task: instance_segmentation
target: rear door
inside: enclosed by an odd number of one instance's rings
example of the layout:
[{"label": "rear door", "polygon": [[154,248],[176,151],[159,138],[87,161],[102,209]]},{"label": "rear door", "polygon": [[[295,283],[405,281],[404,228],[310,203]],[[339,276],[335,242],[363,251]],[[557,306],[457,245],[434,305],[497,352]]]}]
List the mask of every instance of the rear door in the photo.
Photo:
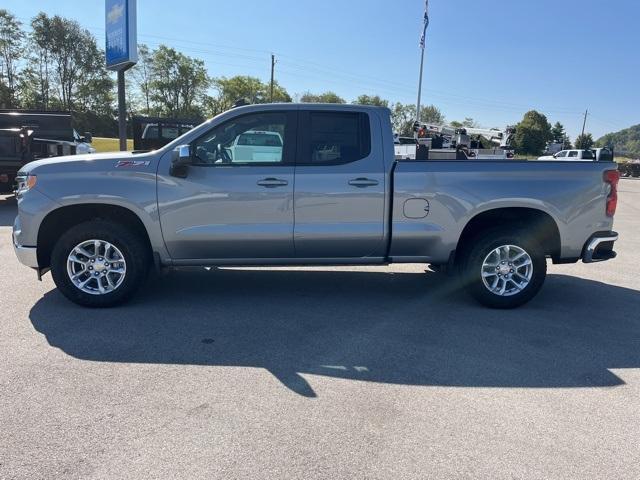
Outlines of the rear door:
[{"label": "rear door", "polygon": [[340,258],[383,257],[385,189],[384,158],[381,143],[379,118],[371,113],[348,110],[309,109],[299,111],[299,142],[296,157],[294,199],[294,243],[297,258]]}]

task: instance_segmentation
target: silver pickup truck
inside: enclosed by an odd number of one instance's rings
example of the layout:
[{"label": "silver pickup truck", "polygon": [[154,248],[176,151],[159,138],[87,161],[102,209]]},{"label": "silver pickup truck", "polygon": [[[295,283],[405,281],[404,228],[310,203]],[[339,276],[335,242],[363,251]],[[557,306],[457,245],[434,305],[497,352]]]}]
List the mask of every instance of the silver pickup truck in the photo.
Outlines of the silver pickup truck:
[{"label": "silver pickup truck", "polygon": [[[613,162],[454,161],[395,161],[390,112],[384,108],[363,106],[275,104],[241,107],[225,112],[156,151],[87,155],[32,162],[21,169],[17,193],[19,212],[12,231],[15,251],[21,262],[43,274],[50,269],[58,289],[73,302],[90,307],[108,307],[128,300],[144,280],[150,268],[241,265],[359,265],[424,262],[456,273],[457,282],[486,306],[509,309],[529,301],[538,291],[545,280],[547,257],[556,263],[603,261],[614,257],[613,245],[618,235],[611,230],[617,201],[618,172]],[[259,147],[232,148],[244,132],[276,132],[282,141],[273,145],[267,158]]]}]

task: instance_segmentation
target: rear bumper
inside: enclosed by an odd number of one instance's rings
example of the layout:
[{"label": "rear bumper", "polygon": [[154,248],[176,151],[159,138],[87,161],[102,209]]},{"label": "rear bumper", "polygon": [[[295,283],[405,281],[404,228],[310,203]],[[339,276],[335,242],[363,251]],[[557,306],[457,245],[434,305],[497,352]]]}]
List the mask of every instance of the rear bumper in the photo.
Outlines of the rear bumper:
[{"label": "rear bumper", "polygon": [[598,232],[590,237],[583,249],[582,259],[584,263],[591,263],[603,261],[615,258],[617,254],[613,249],[614,243],[618,238],[618,232]]}]

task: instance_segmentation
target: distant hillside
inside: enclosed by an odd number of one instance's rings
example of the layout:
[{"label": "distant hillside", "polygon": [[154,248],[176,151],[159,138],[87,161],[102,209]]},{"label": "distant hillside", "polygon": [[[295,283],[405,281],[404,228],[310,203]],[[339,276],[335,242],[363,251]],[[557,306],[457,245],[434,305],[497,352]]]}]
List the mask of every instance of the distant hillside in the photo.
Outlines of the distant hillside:
[{"label": "distant hillside", "polygon": [[597,140],[597,145],[602,146],[613,145],[616,155],[624,155],[632,157],[640,157],[640,124],[639,124],[617,132],[607,134]]}]

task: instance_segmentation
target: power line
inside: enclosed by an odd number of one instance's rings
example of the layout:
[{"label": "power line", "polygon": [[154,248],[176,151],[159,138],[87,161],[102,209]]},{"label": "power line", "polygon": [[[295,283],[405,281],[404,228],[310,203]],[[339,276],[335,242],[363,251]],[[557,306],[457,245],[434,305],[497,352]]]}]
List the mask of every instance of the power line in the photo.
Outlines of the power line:
[{"label": "power line", "polygon": [[[386,89],[387,92],[396,92],[397,90],[414,91],[410,85],[384,79],[380,79],[358,74],[304,59],[299,59],[293,56],[277,53],[279,57],[290,58],[296,62],[283,60],[289,67],[295,70],[306,71],[312,69],[317,71],[331,73],[332,77],[338,75],[344,78],[354,79],[360,82],[365,79],[371,85],[376,84],[393,86],[394,90]],[[443,98],[453,97],[476,103],[476,105],[498,110],[513,111],[531,108],[531,105],[518,104],[492,99],[481,99],[433,89],[425,89],[425,91]],[[181,39],[151,34],[139,34],[140,37],[148,37],[162,40],[187,44],[210,46],[224,49],[239,50],[253,52],[267,53],[268,51],[262,50]],[[258,57],[224,52],[219,50],[203,49],[179,45],[180,48],[192,53],[215,55],[238,58],[259,63],[264,62],[263,57]],[[575,110],[538,107],[545,112],[555,114],[575,114],[580,113]],[[96,27],[87,28],[104,32],[104,28]],[[163,44],[159,42],[145,42],[158,46]],[[235,65],[215,62],[220,65],[233,66]],[[243,68],[244,66],[236,65]]]},{"label": "power line", "polygon": [[[374,90],[408,97],[410,92],[415,92],[414,88],[407,84],[385,79],[377,78],[347,71],[330,66],[280,53],[273,52],[283,59],[277,61],[292,70],[278,70],[293,76],[318,79],[317,76],[306,75],[302,72],[316,71],[323,74],[330,74],[324,80],[325,82],[352,86],[357,82],[362,86],[366,86]],[[254,56],[205,48],[200,48],[178,44],[186,44],[211,47],[222,49],[260,53],[270,53],[265,50],[209,43],[175,38],[159,35],[139,33],[139,38],[151,38],[175,43],[178,47],[190,53],[195,53],[213,60],[212,64],[243,68],[251,68],[258,69],[258,64],[263,64],[264,57]],[[446,104],[481,107],[494,110],[507,111],[519,111],[532,108],[531,105],[519,104],[484,98],[472,97],[429,88],[425,90],[429,95]],[[574,110],[553,108],[549,109],[539,106],[537,107],[545,112],[553,114],[575,114],[580,113]],[[228,57],[256,64],[252,65],[220,62],[214,57]],[[84,28],[90,31],[104,33],[104,28],[92,26]],[[146,41],[153,46],[158,46],[164,44],[157,41]],[[340,77],[344,81],[338,81],[335,77]]]}]

